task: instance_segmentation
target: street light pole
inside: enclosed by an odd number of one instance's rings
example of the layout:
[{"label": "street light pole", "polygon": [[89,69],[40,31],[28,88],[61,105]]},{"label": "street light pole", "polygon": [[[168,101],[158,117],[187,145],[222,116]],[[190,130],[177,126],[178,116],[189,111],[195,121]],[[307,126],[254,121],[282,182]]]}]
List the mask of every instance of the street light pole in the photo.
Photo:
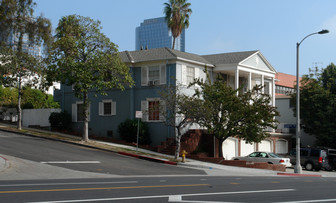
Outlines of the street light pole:
[{"label": "street light pole", "polygon": [[301,136],[300,119],[300,90],[299,83],[300,85],[299,68],[299,47],[302,42],[307,38],[310,36],[317,34],[325,34],[330,32],[327,30],[321,30],[321,31],[313,33],[310,34],[303,38],[300,42],[296,44],[296,164],[294,168],[294,173],[302,174],[302,169],[300,161],[300,140]]}]

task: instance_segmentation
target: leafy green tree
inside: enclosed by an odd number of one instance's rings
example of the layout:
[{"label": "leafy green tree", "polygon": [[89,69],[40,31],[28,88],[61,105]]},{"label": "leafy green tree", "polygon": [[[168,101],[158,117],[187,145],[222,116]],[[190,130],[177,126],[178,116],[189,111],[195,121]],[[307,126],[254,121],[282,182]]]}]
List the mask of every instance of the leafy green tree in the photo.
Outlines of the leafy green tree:
[{"label": "leafy green tree", "polygon": [[83,137],[83,141],[88,141],[88,125],[89,103],[89,94],[96,94],[96,92],[106,95],[106,90],[113,88],[124,90],[126,86],[130,87],[133,83],[129,68],[121,60],[116,45],[109,40],[101,31],[100,21],[95,21],[89,18],[76,15],[70,15],[61,18],[56,30],[55,41],[52,46],[51,63],[49,76],[52,82],[55,79],[66,85],[73,86],[73,90],[76,97],[83,100],[84,116]]},{"label": "leafy green tree", "polygon": [[[18,124],[17,128],[21,129],[22,114],[21,107],[22,85],[28,83],[32,85],[39,84],[43,87],[43,71],[45,67],[43,58],[34,56],[24,49],[24,45],[26,42],[30,46],[44,46],[46,52],[48,46],[51,41],[51,25],[50,21],[42,16],[35,18],[33,15],[35,3],[31,0],[1,0],[0,4],[0,68],[1,82],[7,86],[18,88],[18,100],[17,104],[18,114]],[[14,40],[10,40],[10,36],[14,36]],[[26,37],[29,40],[25,40]]]},{"label": "leafy green tree", "polygon": [[[52,95],[49,95],[38,89],[32,89],[32,88],[28,86],[24,86],[22,89],[22,97],[21,108],[27,109],[27,108],[31,109],[52,108],[59,108],[59,103],[55,102]],[[0,106],[9,107],[14,107],[18,105],[17,90],[16,88],[6,87],[1,87],[0,85]]]},{"label": "leafy green tree", "polygon": [[4,87],[0,86],[0,106],[9,107],[13,107],[17,106],[17,94],[18,96],[17,90],[16,88],[8,87]]},{"label": "leafy green tree", "polygon": [[172,49],[174,49],[175,41],[178,36],[182,33],[183,29],[188,28],[189,26],[189,18],[192,11],[190,8],[191,4],[186,2],[188,1],[186,0],[169,0],[169,2],[168,3],[164,3],[165,7],[164,9],[165,19],[169,28],[170,28],[171,32],[173,36],[173,42]]},{"label": "leafy green tree", "polygon": [[23,86],[22,104],[23,102],[22,108],[28,109],[33,109],[52,108],[59,108],[59,104],[57,102],[53,101],[53,96],[45,93],[38,89],[34,89],[28,86],[24,87]]},{"label": "leafy green tree", "polygon": [[205,82],[202,80],[196,80],[195,84],[197,84],[200,88],[196,90],[195,96],[198,98],[201,103],[197,107],[200,114],[197,120],[200,125],[206,127],[207,131],[219,140],[219,154],[222,155],[222,144],[228,137],[237,137],[242,139],[249,143],[255,142],[259,142],[270,136],[269,132],[266,131],[267,127],[276,128],[277,121],[275,119],[279,114],[274,106],[270,105],[271,97],[267,94],[262,94],[262,86],[256,86],[251,90],[241,94],[241,88],[235,90],[226,84],[222,77],[219,75],[213,83]]},{"label": "leafy green tree", "polygon": [[[303,76],[300,86],[300,115],[302,127],[305,132],[316,137],[317,140],[316,145],[322,146],[336,148],[336,78],[336,66],[332,63],[325,68],[326,69],[311,71],[309,75]],[[294,114],[296,117],[296,94],[292,94],[291,101],[294,107]]]},{"label": "leafy green tree", "polygon": [[196,106],[200,103],[197,98],[190,97],[185,95],[181,92],[182,86],[178,85],[176,86],[170,86],[163,89],[158,92],[165,104],[160,106],[160,115],[164,116],[165,125],[172,127],[176,130],[175,137],[176,146],[175,151],[175,159],[178,159],[180,152],[180,148],[181,140],[184,131],[187,131],[192,124],[195,123],[198,113],[198,109]]},{"label": "leafy green tree", "polygon": [[53,95],[48,94],[46,99],[45,108],[60,108],[60,104],[59,103],[54,101],[54,99]]}]

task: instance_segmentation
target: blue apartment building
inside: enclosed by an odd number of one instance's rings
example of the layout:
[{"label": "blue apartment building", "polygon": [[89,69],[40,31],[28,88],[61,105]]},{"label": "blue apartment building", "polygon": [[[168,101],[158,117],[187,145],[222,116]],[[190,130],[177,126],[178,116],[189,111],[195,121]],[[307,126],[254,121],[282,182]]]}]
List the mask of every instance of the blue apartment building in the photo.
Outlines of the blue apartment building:
[{"label": "blue apartment building", "polygon": [[[158,94],[158,90],[169,85],[174,85],[179,84],[185,87],[184,94],[192,94],[197,87],[187,88],[188,84],[196,78],[201,78],[206,79],[205,69],[207,69],[210,76],[215,78],[216,74],[221,74],[232,88],[238,88],[241,84],[245,84],[245,90],[253,89],[251,88],[259,83],[265,86],[264,91],[272,97],[272,105],[275,105],[275,77],[276,71],[261,53],[260,51],[252,51],[228,53],[209,55],[200,55],[178,51],[168,48],[157,48],[153,49],[134,51],[126,51],[119,53],[123,61],[129,67],[136,85],[123,91],[117,90],[110,90],[106,96],[89,97],[90,101],[89,135],[112,137],[118,140],[118,125],[127,119],[135,119],[135,111],[143,111],[144,113],[142,120],[148,124],[151,136],[152,144],[154,146],[158,145],[167,138],[171,138],[175,137],[175,129],[164,125],[163,118],[158,112],[151,112],[147,110],[152,106],[164,104]],[[245,155],[255,150],[268,151],[277,151],[278,146],[287,149],[290,141],[286,137],[280,136],[272,129],[268,129],[272,134],[271,138],[263,141],[261,143],[247,144],[242,140],[235,138],[228,138],[223,145],[223,156],[227,159],[239,155]],[[80,111],[82,102],[73,95],[72,87],[62,85],[60,90],[54,93],[59,99],[62,109],[72,114],[72,125],[74,131],[81,132],[82,130],[83,120],[78,112]]]},{"label": "blue apartment building", "polygon": [[[136,28],[136,41],[135,50],[149,49],[158,48],[168,47],[171,48],[172,46],[173,41],[173,37],[169,29],[165,20],[165,17],[159,17],[161,18],[156,18],[148,19],[144,20],[144,22],[140,24],[140,26]],[[185,52],[185,30],[183,30],[181,34],[177,39],[176,37],[175,45],[175,49],[181,51]]]}]

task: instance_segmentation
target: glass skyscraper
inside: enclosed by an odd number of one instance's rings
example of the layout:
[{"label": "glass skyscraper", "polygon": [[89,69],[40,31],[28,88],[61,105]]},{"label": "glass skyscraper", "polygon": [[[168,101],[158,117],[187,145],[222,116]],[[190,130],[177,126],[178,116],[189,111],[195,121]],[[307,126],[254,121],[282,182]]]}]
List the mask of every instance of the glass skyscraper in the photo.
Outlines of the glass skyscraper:
[{"label": "glass skyscraper", "polygon": [[[27,53],[36,57],[42,56],[41,55],[41,45],[34,43],[36,44],[31,43],[29,38],[28,34],[24,34],[23,36],[22,43],[22,51],[25,53]],[[1,33],[0,39],[0,43],[1,42],[7,43],[5,44],[9,46],[14,50],[17,50],[18,45],[19,41],[19,33],[14,33],[13,29],[8,32],[10,33],[3,32],[5,33]]]},{"label": "glass skyscraper", "polygon": [[[28,34],[24,34],[23,39],[22,47],[22,51],[25,53],[27,53],[36,57],[41,56],[41,46],[37,45],[31,45],[30,41],[29,40]],[[9,45],[15,50],[17,49],[17,45],[19,40],[19,34],[15,34],[12,32],[11,32],[8,38],[8,45]]]},{"label": "glass skyscraper", "polygon": [[[136,28],[136,42],[135,49],[138,50],[145,49],[160,48],[165,47],[172,48],[173,38],[173,37],[169,29],[165,20],[165,17],[161,17],[159,18],[147,19]],[[175,45],[174,49],[185,52],[185,30],[183,30],[181,34],[175,41]]]}]

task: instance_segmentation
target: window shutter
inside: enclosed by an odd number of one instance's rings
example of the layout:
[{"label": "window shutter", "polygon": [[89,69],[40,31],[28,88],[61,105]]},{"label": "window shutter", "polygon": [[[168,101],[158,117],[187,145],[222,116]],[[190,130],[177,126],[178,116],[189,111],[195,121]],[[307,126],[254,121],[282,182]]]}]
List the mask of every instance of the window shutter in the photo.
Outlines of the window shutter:
[{"label": "window shutter", "polygon": [[[165,121],[165,116],[164,115],[166,113],[166,102],[164,100],[160,100],[160,104],[159,102],[160,106],[160,116],[159,114],[160,118],[160,121]],[[164,114],[163,113],[161,112],[164,112]]]},{"label": "window shutter", "polygon": [[104,114],[104,106],[103,102],[99,102],[99,116],[103,116]]},{"label": "window shutter", "polygon": [[141,67],[141,85],[143,86],[147,86],[148,84],[148,67]]},{"label": "window shutter", "polygon": [[187,85],[187,67],[184,65],[182,65],[182,74],[181,77],[182,75],[181,81],[182,79],[182,84],[185,85]]},{"label": "window shutter", "polygon": [[161,65],[160,70],[160,84],[163,85],[161,84],[166,84],[166,65]]},{"label": "window shutter", "polygon": [[111,105],[112,112],[111,110],[111,115],[116,115],[116,102],[111,102],[112,107]]},{"label": "window shutter", "polygon": [[75,103],[73,104],[72,105],[72,122],[77,122],[77,104]]},{"label": "window shutter", "polygon": [[141,110],[143,114],[142,121],[144,122],[148,121],[148,101],[144,100],[146,101],[141,101]]}]

